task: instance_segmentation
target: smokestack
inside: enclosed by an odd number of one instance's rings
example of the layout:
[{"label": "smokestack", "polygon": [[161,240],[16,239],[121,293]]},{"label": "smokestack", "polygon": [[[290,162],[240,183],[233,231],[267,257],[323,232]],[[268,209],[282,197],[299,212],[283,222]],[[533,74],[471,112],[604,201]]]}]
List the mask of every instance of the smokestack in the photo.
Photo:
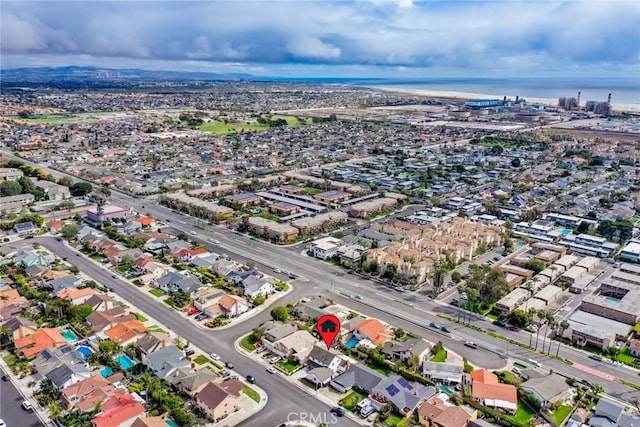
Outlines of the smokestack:
[{"label": "smokestack", "polygon": [[577,106],[579,110],[580,107],[580,103],[581,93],[582,92],[578,91],[577,100]]},{"label": "smokestack", "polygon": [[610,105],[611,103],[611,98],[612,94],[610,93],[609,92],[608,97],[607,103]]}]

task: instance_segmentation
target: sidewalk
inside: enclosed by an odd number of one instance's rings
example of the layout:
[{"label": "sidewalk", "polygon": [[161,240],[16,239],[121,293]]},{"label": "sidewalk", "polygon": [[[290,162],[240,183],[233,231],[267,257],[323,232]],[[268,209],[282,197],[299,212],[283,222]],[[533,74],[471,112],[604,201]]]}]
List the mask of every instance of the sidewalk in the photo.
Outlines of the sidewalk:
[{"label": "sidewalk", "polygon": [[[324,387],[312,390],[299,380],[306,376],[306,370],[303,368],[291,375],[287,375],[283,374],[278,371],[272,375],[279,375],[291,384],[324,403],[330,407],[339,406],[338,401],[341,396],[328,387]],[[266,368],[270,366],[262,357],[261,355],[254,352],[249,352],[240,345],[243,335],[234,342],[235,350],[244,356],[252,359]],[[364,426],[372,425],[367,420],[363,420],[356,415],[350,412],[345,410],[345,415],[354,421]]]},{"label": "sidewalk", "polygon": [[6,363],[2,357],[10,353],[3,351],[0,354],[0,366],[5,373],[10,376],[10,380],[20,394],[22,395],[23,399],[28,401],[33,405],[34,411],[44,426],[55,426],[55,423],[50,418],[47,410],[40,405],[35,398],[33,392],[35,390],[27,385],[32,381],[31,375],[21,379],[17,377]]}]

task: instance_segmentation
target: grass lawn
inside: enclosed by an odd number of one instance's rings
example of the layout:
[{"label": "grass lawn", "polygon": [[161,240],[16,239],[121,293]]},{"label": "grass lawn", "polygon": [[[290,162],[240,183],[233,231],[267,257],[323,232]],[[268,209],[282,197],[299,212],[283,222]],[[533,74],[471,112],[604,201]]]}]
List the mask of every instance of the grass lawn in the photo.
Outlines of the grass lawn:
[{"label": "grass lawn", "polygon": [[381,424],[382,426],[387,427],[396,427],[401,423],[404,418],[403,416],[395,412],[392,412]]},{"label": "grass lawn", "polygon": [[509,416],[519,422],[524,423],[528,422],[529,420],[535,416],[535,412],[525,404],[522,401],[518,400],[517,409],[515,416]]},{"label": "grass lawn", "polygon": [[146,328],[147,332],[166,333],[164,334],[168,333],[163,329],[156,325],[152,325]]},{"label": "grass lawn", "polygon": [[211,360],[207,357],[203,355],[198,355],[193,361],[199,365],[202,365],[207,363]]},{"label": "grass lawn", "polygon": [[11,368],[15,366],[17,361],[17,357],[15,355],[11,354],[4,356],[3,359],[8,366],[9,367]]},{"label": "grass lawn", "polygon": [[242,339],[240,343],[243,348],[250,352],[255,350],[254,346],[255,342],[253,339],[251,333],[243,338]]},{"label": "grass lawn", "polygon": [[141,314],[136,312],[137,313],[133,313],[136,317],[138,321],[143,322],[149,321],[148,320],[145,316]]},{"label": "grass lawn", "polygon": [[165,295],[166,295],[166,293],[165,291],[161,289],[156,288],[148,291],[151,294],[157,297],[161,297]]},{"label": "grass lawn", "polygon": [[386,366],[382,365],[374,364],[368,364],[367,366],[372,369],[384,375],[385,376],[389,376],[391,373],[391,369]]},{"label": "grass lawn", "polygon": [[305,189],[304,189],[307,194],[312,196],[319,193],[323,192],[324,191],[313,187],[305,187]]},{"label": "grass lawn", "polygon": [[263,125],[256,123],[226,123],[215,121],[210,121],[212,122],[203,123],[198,129],[202,131],[209,132],[217,134],[223,134],[238,133],[242,131],[263,131],[269,129],[269,125]]},{"label": "grass lawn", "polygon": [[557,425],[562,425],[562,423],[568,416],[571,412],[573,408],[572,406],[566,405],[562,405],[556,410],[552,413],[551,414],[551,418],[556,424]]},{"label": "grass lawn", "polygon": [[365,398],[367,397],[367,395],[356,390],[352,390],[346,397],[339,401],[339,404],[347,410],[351,412],[354,412],[357,404]]},{"label": "grass lawn", "polygon": [[286,359],[280,361],[276,363],[277,366],[289,373],[293,372],[294,371],[301,366],[298,362],[292,362]]},{"label": "grass lawn", "polygon": [[447,358],[447,351],[443,349],[443,350],[438,351],[430,360],[430,361],[435,362],[445,362]]},{"label": "grass lawn", "polygon": [[467,373],[471,373],[474,369],[473,365],[472,365],[465,359],[463,359],[464,367],[464,372]]},{"label": "grass lawn", "polygon": [[638,367],[633,363],[635,358],[635,357],[628,354],[627,351],[627,346],[623,346],[617,356],[617,360],[628,365],[635,367]]},{"label": "grass lawn", "polygon": [[259,403],[261,399],[260,398],[259,394],[255,390],[250,387],[245,385],[244,388],[243,392],[253,400],[257,403]]},{"label": "grass lawn", "polygon": [[314,390],[316,390],[316,384],[309,380],[305,378],[300,378],[299,381],[304,384],[308,387]]},{"label": "grass lawn", "polygon": [[175,302],[171,299],[170,298],[162,300],[163,302],[172,307],[175,307]]}]

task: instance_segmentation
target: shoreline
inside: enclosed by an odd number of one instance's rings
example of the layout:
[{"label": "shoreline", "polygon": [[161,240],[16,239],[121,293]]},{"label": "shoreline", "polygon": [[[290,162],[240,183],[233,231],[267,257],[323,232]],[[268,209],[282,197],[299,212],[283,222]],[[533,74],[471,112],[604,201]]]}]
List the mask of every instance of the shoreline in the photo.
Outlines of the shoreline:
[{"label": "shoreline", "polygon": [[[501,100],[505,95],[486,94],[466,92],[423,89],[391,87],[385,86],[365,86],[371,89],[375,89],[387,92],[392,92],[438,98],[438,97],[463,100],[476,99],[496,99]],[[640,112],[640,105],[632,104],[611,104],[612,111],[625,112],[632,112],[636,113]],[[557,99],[532,97],[520,97],[530,104],[542,104],[552,106],[557,105]],[[507,95],[507,99],[515,100],[515,96]]]}]

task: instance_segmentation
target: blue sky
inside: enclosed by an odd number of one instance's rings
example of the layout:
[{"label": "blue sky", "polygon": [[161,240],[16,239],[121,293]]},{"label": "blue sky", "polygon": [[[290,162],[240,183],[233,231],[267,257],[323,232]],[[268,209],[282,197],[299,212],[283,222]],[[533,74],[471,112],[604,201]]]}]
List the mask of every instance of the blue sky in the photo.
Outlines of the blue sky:
[{"label": "blue sky", "polygon": [[310,1],[304,0],[270,1],[265,0],[211,1],[20,1],[2,0],[1,27],[1,67],[83,65],[111,67],[227,72],[244,72],[263,76],[316,77],[501,77],[505,76],[600,77],[640,77],[640,3],[636,0],[532,1],[506,0],[497,2],[474,0],[423,1],[411,0]]}]

